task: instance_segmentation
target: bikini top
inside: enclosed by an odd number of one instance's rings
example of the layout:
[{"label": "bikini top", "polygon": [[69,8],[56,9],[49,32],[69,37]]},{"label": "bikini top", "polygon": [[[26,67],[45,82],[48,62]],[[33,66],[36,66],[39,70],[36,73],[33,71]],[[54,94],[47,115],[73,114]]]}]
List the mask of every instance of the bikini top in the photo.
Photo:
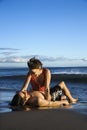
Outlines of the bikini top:
[{"label": "bikini top", "polygon": [[32,87],[32,89],[35,91],[39,91],[45,93],[45,87],[44,83],[45,81],[45,77],[46,69],[44,67],[42,74],[43,72],[44,78],[44,79],[42,83],[41,84],[35,80],[35,76],[33,74],[31,77],[31,82],[30,80]]}]

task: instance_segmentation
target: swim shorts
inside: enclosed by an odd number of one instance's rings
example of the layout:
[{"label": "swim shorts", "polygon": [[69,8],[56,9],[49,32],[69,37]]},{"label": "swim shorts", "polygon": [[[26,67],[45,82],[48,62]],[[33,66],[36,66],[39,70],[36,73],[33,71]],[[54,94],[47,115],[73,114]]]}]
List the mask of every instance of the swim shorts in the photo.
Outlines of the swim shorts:
[{"label": "swim shorts", "polygon": [[59,85],[55,85],[55,86],[50,88],[51,99],[52,101],[61,100],[61,96],[63,95],[63,91]]}]

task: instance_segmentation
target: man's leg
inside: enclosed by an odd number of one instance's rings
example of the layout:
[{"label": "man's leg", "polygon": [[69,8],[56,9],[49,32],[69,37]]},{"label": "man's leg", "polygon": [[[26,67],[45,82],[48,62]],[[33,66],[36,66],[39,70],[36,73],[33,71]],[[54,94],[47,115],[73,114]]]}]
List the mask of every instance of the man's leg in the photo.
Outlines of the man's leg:
[{"label": "man's leg", "polygon": [[73,98],[69,90],[64,82],[64,81],[61,82],[58,84],[61,88],[61,90],[62,88],[65,94],[69,99],[71,103],[76,103],[78,99]]}]

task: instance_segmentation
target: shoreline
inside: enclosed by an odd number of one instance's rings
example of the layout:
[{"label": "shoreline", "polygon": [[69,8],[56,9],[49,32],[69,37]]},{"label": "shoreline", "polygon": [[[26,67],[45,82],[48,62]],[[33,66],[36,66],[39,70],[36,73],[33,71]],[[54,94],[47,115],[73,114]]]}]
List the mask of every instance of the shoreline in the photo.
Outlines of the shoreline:
[{"label": "shoreline", "polygon": [[56,129],[64,130],[62,129],[69,130],[75,130],[73,129],[82,130],[87,130],[87,116],[80,114],[76,112],[74,112],[71,110],[63,109],[59,109],[55,108],[53,109],[44,109],[40,110],[36,109],[27,111],[17,111],[5,113],[0,113],[0,122],[1,122],[0,126],[1,130],[26,130],[24,129],[29,130],[29,129],[32,130],[58,130]]},{"label": "shoreline", "polygon": [[[55,84],[60,82],[61,81],[65,81],[66,83],[69,87],[73,95],[74,96],[79,98],[79,104],[78,104],[74,106],[76,110],[77,109],[79,109],[77,108],[81,109],[81,112],[86,112],[87,106],[87,95],[86,97],[87,93],[86,95],[87,81],[87,74],[52,74],[52,77],[51,86],[54,86]],[[13,76],[6,76],[0,77],[1,84],[0,89],[1,98],[0,101],[1,101],[0,108],[1,106],[0,110],[1,112],[6,111],[10,111],[10,109],[8,107],[8,103],[9,103],[16,92],[17,91],[19,91],[23,82],[24,82],[26,75],[17,75]]]}]

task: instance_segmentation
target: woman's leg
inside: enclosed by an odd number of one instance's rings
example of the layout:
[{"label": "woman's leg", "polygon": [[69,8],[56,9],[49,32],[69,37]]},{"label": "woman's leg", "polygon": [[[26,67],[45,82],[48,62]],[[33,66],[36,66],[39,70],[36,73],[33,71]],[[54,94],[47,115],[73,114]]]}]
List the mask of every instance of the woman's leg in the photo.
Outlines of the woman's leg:
[{"label": "woman's leg", "polygon": [[69,99],[71,103],[76,103],[78,99],[73,98],[69,90],[63,80],[62,82],[58,84],[61,88],[61,90],[62,88],[65,94]]}]

